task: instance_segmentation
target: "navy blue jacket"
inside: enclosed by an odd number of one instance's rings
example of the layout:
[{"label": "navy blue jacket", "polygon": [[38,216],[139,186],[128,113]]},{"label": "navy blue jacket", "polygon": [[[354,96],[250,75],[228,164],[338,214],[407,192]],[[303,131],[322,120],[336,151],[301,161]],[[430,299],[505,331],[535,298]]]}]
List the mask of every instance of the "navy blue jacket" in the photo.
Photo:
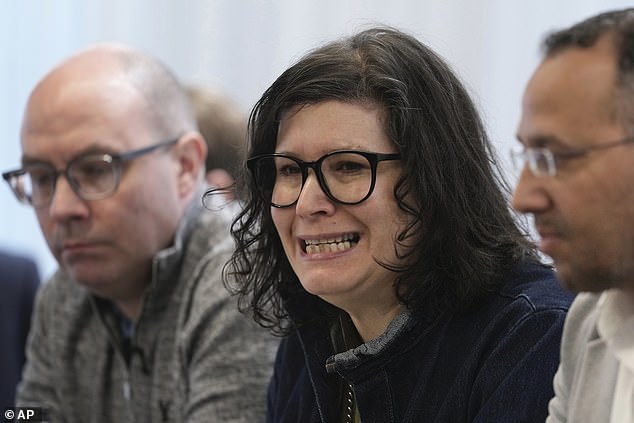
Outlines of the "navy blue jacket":
[{"label": "navy blue jacket", "polygon": [[0,337],[2,344],[0,351],[0,409],[14,405],[15,397],[15,388],[21,377],[22,368],[25,361],[25,345],[30,325],[31,317],[35,295],[40,282],[38,271],[35,263],[30,259],[0,252]]},{"label": "navy blue jacket", "polygon": [[305,326],[295,333],[283,339],[278,351],[274,375],[269,388],[268,423],[333,423],[341,421],[342,378],[353,385],[362,423],[378,423],[407,422],[415,423],[504,422],[543,422],[547,415],[547,403],[553,395],[552,380],[558,365],[560,341],[564,319],[573,296],[559,286],[552,271],[541,265],[529,264],[524,268],[509,275],[506,282],[497,291],[488,293],[475,312],[450,316],[434,325],[429,325],[407,311],[398,316],[380,337],[349,351],[335,355],[330,336],[330,325],[325,323]]}]

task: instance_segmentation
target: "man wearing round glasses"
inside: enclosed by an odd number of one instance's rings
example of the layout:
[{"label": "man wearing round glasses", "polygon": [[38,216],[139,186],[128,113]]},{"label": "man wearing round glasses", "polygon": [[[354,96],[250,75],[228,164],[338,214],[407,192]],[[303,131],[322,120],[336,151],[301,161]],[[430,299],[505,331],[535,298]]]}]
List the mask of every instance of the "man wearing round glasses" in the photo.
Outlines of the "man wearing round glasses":
[{"label": "man wearing round glasses", "polygon": [[2,174],[20,201],[33,206],[43,233],[60,267],[40,292],[35,311],[23,381],[18,392],[18,404],[45,407],[52,421],[77,421],[250,422],[260,420],[264,410],[264,397],[275,341],[242,316],[222,285],[221,269],[234,247],[228,235],[230,211],[204,212],[201,204],[206,146],[197,129],[189,101],[174,76],[156,60],[124,46],[100,45],[76,54],[48,73],[33,91],[26,106],[21,133],[22,168]]},{"label": "man wearing round glasses", "polygon": [[536,229],[540,236],[539,249],[553,258],[559,280],[569,289],[579,293],[567,317],[562,340],[561,363],[554,380],[555,396],[550,403],[548,422],[634,422],[634,192],[634,102],[634,9],[602,13],[553,34],[545,40],[545,56],[528,83],[524,94],[518,136],[522,146],[514,155],[516,163],[522,170],[513,200],[515,208],[534,217]]}]

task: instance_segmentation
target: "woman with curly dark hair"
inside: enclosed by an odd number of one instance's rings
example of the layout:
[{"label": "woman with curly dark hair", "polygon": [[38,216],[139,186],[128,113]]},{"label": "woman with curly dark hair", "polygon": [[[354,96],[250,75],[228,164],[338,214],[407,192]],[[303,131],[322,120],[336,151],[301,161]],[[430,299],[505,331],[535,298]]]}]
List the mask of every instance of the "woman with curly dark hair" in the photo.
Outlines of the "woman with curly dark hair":
[{"label": "woman with curly dark hair", "polygon": [[312,50],[282,74],[265,92],[251,113],[247,168],[238,189],[245,207],[232,226],[238,247],[226,269],[228,287],[240,295],[242,310],[248,310],[260,324],[283,336],[269,393],[269,422],[543,422],[552,393],[551,380],[557,366],[562,325],[571,297],[557,285],[551,269],[541,264],[533,244],[524,236],[508,206],[508,192],[478,112],[461,82],[439,56],[408,34],[380,26]]}]

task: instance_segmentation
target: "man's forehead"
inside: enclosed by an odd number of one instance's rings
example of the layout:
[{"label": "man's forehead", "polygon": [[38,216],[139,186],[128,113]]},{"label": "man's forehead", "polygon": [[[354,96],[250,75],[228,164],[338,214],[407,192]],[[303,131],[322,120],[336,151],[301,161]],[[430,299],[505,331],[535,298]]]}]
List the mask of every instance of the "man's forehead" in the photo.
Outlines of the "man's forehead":
[{"label": "man's forehead", "polygon": [[543,60],[536,70],[527,84],[522,101],[522,114],[518,130],[520,136],[524,141],[527,137],[538,138],[546,138],[559,133],[560,129],[565,128],[576,138],[589,128],[615,122],[616,63],[612,50],[597,46],[589,49],[573,48],[562,51]]},{"label": "man's forehead", "polygon": [[24,112],[22,131],[41,131],[45,130],[64,131],[87,122],[97,123],[110,121],[113,125],[128,125],[131,118],[140,119],[144,109],[147,105],[145,100],[139,91],[124,78],[113,75],[113,77],[93,79],[89,78],[82,79],[50,80],[42,84],[32,94],[28,101]]},{"label": "man's forehead", "polygon": [[51,87],[50,91],[45,89],[30,99],[23,119],[21,131],[22,147],[26,161],[31,155],[38,159],[57,149],[59,154],[55,155],[63,161],[69,160],[74,156],[88,152],[116,152],[135,148],[145,142],[148,130],[148,121],[145,101],[134,87],[119,79],[113,78],[100,83],[94,83],[88,80]]},{"label": "man's forehead", "polygon": [[533,97],[537,94],[548,97],[563,92],[567,92],[571,95],[587,95],[594,88],[601,88],[601,91],[612,93],[616,78],[616,63],[614,55],[602,50],[576,48],[564,51],[554,56],[544,59],[540,64],[529,81],[526,92]]}]

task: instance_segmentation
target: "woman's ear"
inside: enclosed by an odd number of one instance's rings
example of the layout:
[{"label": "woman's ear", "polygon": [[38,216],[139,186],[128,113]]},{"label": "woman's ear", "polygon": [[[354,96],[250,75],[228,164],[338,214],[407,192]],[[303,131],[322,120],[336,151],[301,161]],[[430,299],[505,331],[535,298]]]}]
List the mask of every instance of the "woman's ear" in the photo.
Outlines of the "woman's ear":
[{"label": "woman's ear", "polygon": [[206,155],[207,153],[207,147],[202,135],[197,132],[193,131],[186,133],[180,137],[174,148],[174,152],[178,163],[178,189],[181,197],[185,197],[191,194],[197,190],[200,183],[204,177]]}]

